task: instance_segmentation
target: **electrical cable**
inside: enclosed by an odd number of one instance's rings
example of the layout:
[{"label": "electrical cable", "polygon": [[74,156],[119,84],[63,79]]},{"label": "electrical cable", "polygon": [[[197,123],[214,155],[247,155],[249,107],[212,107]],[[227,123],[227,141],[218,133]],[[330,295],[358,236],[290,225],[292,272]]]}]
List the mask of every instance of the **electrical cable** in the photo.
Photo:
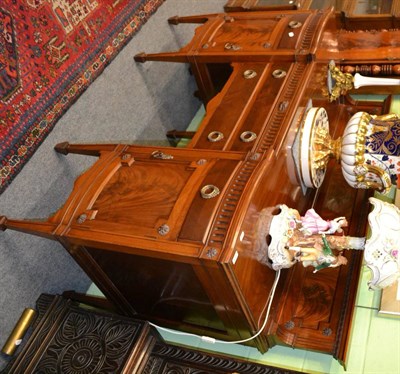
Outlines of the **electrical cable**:
[{"label": "electrical cable", "polygon": [[153,323],[149,322],[150,325],[162,331],[165,331],[173,334],[187,336],[196,337],[200,339],[205,342],[213,344],[217,342],[221,344],[238,344],[246,342],[252,340],[261,334],[266,326],[269,316],[270,311],[277,286],[280,276],[280,268],[276,273],[274,282],[272,288],[268,297],[268,306],[264,320],[263,324],[257,333],[248,338],[240,340],[232,341],[227,341],[221,340],[206,336],[201,336],[196,334],[177,331],[159,326]]}]

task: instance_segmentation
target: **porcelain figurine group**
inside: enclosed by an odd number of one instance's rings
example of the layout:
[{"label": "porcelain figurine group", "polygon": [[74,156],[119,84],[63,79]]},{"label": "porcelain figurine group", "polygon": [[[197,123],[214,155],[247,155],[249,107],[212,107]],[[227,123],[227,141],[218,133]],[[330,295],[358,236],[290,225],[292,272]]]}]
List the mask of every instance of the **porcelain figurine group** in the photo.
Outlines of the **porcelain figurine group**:
[{"label": "porcelain figurine group", "polygon": [[283,268],[288,268],[300,261],[304,267],[313,266],[315,272],[328,267],[335,267],[346,264],[347,260],[343,253],[344,249],[350,249],[363,250],[365,245],[365,237],[345,236],[343,228],[349,226],[345,217],[338,217],[332,220],[325,220],[313,209],[309,209],[302,217],[297,210],[289,208],[285,205],[281,203],[280,208],[280,213],[272,217],[269,233],[271,240],[267,250],[269,259],[272,263],[272,267],[276,270]]}]

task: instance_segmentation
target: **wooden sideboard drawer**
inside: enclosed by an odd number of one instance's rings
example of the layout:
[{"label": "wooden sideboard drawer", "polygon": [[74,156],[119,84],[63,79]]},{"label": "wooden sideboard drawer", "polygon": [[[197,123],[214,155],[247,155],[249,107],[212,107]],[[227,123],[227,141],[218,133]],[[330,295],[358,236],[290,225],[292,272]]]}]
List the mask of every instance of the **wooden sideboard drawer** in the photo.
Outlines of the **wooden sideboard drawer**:
[{"label": "wooden sideboard drawer", "polygon": [[[270,116],[271,109],[276,105],[282,89],[286,82],[292,64],[287,62],[268,64],[261,63],[243,64],[233,64],[234,70],[224,89],[214,100],[207,109],[207,114],[193,140],[189,146],[197,149],[206,148],[247,152],[252,150]],[[213,139],[212,135],[218,133],[222,135],[220,140]]]},{"label": "wooden sideboard drawer", "polygon": [[[236,170],[241,165],[237,161],[225,160],[217,160],[202,181],[201,188],[208,198],[204,198],[201,193],[197,193],[191,202],[180,231],[179,236],[179,240],[186,240],[204,243],[208,234],[208,229],[214,218],[215,212],[223,197],[227,186]],[[210,197],[217,194],[215,197]]]}]

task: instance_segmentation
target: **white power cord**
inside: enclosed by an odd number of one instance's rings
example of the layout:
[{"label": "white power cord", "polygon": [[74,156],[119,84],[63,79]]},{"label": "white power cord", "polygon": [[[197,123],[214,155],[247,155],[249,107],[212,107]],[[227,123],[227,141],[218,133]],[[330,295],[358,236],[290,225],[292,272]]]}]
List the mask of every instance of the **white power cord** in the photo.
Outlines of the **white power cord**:
[{"label": "white power cord", "polygon": [[257,333],[248,338],[240,340],[234,341],[225,341],[206,336],[201,336],[196,334],[177,331],[162,327],[150,322],[148,323],[152,326],[156,328],[173,334],[187,336],[196,337],[200,339],[204,342],[213,344],[217,342],[223,344],[238,344],[246,342],[251,340],[255,338],[261,334],[265,327],[267,323],[272,303],[275,293],[280,276],[280,268],[276,273],[274,282],[270,293],[268,299],[268,306],[263,324]]}]

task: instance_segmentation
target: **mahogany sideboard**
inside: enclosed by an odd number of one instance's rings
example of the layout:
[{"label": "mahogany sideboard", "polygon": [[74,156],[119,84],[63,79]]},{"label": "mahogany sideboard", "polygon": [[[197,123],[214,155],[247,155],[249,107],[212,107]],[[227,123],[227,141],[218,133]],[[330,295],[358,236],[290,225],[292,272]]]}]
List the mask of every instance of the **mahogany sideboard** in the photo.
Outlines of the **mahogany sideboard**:
[{"label": "mahogany sideboard", "polygon": [[[187,148],[108,144],[58,144],[55,149],[62,154],[75,153],[98,157],[93,166],[76,180],[73,191],[63,207],[50,218],[40,221],[11,219],[1,216],[0,228],[17,230],[59,241],[97,285],[111,303],[124,315],[140,317],[167,327],[231,341],[248,339],[258,332],[263,323],[277,272],[259,259],[265,254],[260,243],[260,218],[263,211],[283,203],[303,213],[312,206],[327,219],[345,215],[350,223],[347,234],[363,237],[367,220],[369,191],[350,188],[342,177],[340,166],[334,160],[330,164],[322,186],[318,190],[303,188],[293,165],[293,144],[309,107],[323,106],[328,111],[331,136],[338,137],[355,110],[369,108],[380,114],[384,106],[342,99],[330,103],[326,95],[327,64],[330,59],[343,55],[335,41],[339,38],[348,50],[342,53],[350,62],[359,63],[363,59],[376,63],[385,61],[383,52],[375,53],[374,59],[365,57],[371,46],[363,46],[363,33],[340,33],[336,28],[338,21],[330,9],[320,12],[310,11],[305,13],[285,12],[263,14],[259,20],[239,13],[232,18],[221,15],[174,18],[179,22],[201,22],[193,42],[179,54],[139,55],[138,60],[155,59],[189,63],[200,68],[196,77],[207,103],[206,115]],[[299,265],[282,271],[265,328],[255,339],[245,342],[264,352],[276,343],[328,353],[341,361],[345,361],[362,253],[348,251],[348,265],[314,272]],[[236,44],[230,37],[241,35],[242,27],[249,27],[257,43],[240,51],[225,47],[225,43]],[[220,91],[214,90],[214,81],[207,73],[212,63],[229,65],[230,71]],[[360,45],[360,57],[354,58],[353,45]],[[264,35],[271,48],[264,48],[259,35]],[[214,38],[216,42],[203,49],[203,42]],[[368,34],[369,39],[378,42],[377,34]],[[398,47],[392,43],[390,53],[397,53]],[[294,31],[294,39],[286,33]],[[200,83],[209,78],[206,85]]]}]

